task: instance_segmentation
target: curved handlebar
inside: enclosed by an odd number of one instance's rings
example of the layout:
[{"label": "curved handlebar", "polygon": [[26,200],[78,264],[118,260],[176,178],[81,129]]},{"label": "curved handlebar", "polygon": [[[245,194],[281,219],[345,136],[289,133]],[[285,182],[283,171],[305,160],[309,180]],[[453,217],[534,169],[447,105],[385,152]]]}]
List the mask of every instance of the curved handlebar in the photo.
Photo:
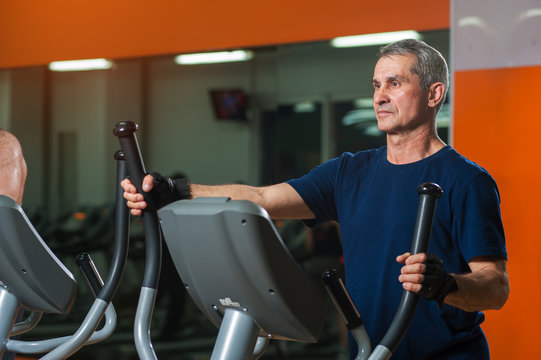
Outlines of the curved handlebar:
[{"label": "curved handlebar", "polygon": [[[411,254],[422,253],[428,250],[437,199],[442,196],[443,190],[436,183],[424,183],[419,185],[417,191],[420,196],[411,249]],[[404,290],[398,309],[390,326],[380,344],[390,350],[392,354],[395,351],[406,331],[413,317],[419,298],[418,294]]]},{"label": "curved handlebar", "polygon": [[159,280],[161,265],[162,242],[157,213],[152,197],[142,190],[142,183],[146,172],[135,133],[138,127],[134,122],[118,122],[113,131],[118,138],[126,161],[129,175],[138,192],[142,194],[147,204],[147,208],[143,211],[141,216],[144,228],[146,257],[143,281],[134,323],[134,338],[137,352],[141,359],[157,359],[150,337],[150,326],[154,304],[156,297]]},{"label": "curved handlebar", "polygon": [[[69,357],[83,346],[102,340],[110,336],[116,326],[116,314],[113,306],[110,302],[119,286],[127,259],[129,242],[129,212],[124,202],[122,189],[119,182],[127,176],[127,170],[122,151],[117,151],[114,156],[117,163],[115,227],[113,254],[110,271],[104,284],[88,253],[80,254],[76,260],[86,281],[94,295],[97,297],[83,322],[75,334],[70,337],[54,339],[45,342],[40,346],[53,346],[57,343],[61,344],[41,359],[63,359]],[[95,330],[105,312],[106,318],[104,327],[100,330]],[[40,347],[39,343],[32,345]]]},{"label": "curved handlebar", "polygon": [[147,204],[147,208],[143,211],[141,216],[143,222],[145,237],[146,259],[143,286],[153,289],[157,289],[159,279],[161,263],[161,238],[156,210],[151,196],[142,190],[142,185],[143,179],[146,174],[145,168],[135,133],[139,127],[135,123],[129,121],[118,123],[112,132],[118,137],[121,148],[124,154],[129,176],[137,191],[142,194]]},{"label": "curved handlebar", "polygon": [[114,155],[114,159],[117,160],[115,215],[114,239],[117,239],[114,246],[112,264],[104,286],[98,296],[105,301],[110,301],[118,288],[127,260],[129,244],[129,209],[125,205],[125,201],[123,197],[123,190],[120,185],[120,181],[127,177],[128,172],[124,154],[120,149]]}]

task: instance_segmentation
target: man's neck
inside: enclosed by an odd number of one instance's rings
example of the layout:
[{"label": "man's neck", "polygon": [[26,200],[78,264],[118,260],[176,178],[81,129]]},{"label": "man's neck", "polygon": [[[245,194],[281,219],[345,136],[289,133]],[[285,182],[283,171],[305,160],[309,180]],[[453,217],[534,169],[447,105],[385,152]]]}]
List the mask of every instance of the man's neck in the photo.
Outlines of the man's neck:
[{"label": "man's neck", "polygon": [[430,132],[428,133],[419,133],[414,135],[410,134],[405,136],[397,134],[387,134],[387,160],[393,164],[398,165],[412,163],[423,159],[432,155],[444,147],[445,143],[439,138],[435,132]]}]

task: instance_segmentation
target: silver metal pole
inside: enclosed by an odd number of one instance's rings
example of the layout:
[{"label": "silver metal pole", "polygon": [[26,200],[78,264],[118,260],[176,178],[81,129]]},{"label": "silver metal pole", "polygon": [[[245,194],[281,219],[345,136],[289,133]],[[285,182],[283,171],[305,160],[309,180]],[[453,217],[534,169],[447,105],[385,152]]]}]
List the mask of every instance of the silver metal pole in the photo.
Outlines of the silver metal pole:
[{"label": "silver metal pole", "polygon": [[153,347],[150,336],[150,325],[157,292],[156,289],[146,287],[142,287],[141,290],[134,323],[134,339],[138,355],[141,360],[158,360]]},{"label": "silver metal pole", "polygon": [[251,317],[243,310],[235,308],[225,308],[224,317],[222,321],[214,348],[211,356],[211,360],[247,360],[251,359],[259,333],[259,328]]},{"label": "silver metal pole", "polygon": [[5,351],[7,341],[9,338],[11,330],[14,325],[19,308],[19,303],[16,297],[5,288],[2,286],[0,286],[0,315],[1,313],[0,322],[0,358],[2,357]]}]

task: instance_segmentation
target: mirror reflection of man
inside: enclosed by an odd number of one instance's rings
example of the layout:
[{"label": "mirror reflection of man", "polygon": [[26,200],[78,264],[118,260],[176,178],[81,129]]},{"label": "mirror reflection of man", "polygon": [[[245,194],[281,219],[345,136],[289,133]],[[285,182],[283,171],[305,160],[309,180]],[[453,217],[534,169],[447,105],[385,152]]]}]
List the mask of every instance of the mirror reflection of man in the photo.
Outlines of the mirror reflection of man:
[{"label": "mirror reflection of man", "polygon": [[[22,204],[24,189],[27,173],[27,169],[21,146],[19,142],[15,136],[6,130],[0,128],[0,195],[8,196],[19,204]],[[15,354],[11,352],[6,352],[1,360],[11,360],[15,359]],[[22,315],[22,311],[18,316]]]}]

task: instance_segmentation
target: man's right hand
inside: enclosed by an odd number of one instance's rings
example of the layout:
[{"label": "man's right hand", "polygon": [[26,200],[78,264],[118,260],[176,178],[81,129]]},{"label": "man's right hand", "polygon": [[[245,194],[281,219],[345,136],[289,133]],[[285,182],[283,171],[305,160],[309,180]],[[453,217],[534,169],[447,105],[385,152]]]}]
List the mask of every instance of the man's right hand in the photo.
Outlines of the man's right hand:
[{"label": "man's right hand", "polygon": [[[147,203],[146,203],[142,194],[138,193],[136,188],[134,184],[128,179],[123,179],[120,184],[124,191],[123,197],[127,200],[127,206],[131,209],[130,211],[132,215],[137,216],[141,215],[143,209],[147,208]],[[154,179],[151,174],[144,176],[143,183],[143,191],[147,192],[151,191],[154,185]]]}]

